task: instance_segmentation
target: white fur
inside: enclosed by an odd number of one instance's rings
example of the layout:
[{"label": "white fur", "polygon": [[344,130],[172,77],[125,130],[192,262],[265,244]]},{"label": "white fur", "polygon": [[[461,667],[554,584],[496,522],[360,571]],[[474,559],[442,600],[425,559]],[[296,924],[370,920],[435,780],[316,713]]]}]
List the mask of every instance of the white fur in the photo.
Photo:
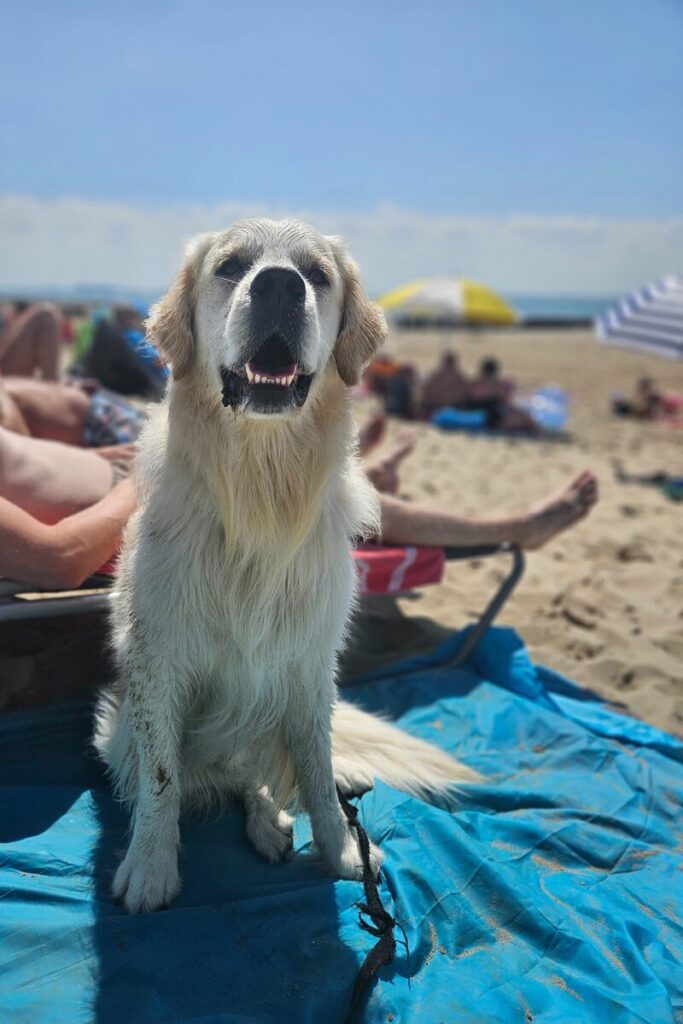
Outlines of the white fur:
[{"label": "white fur", "polygon": [[[376,775],[410,793],[443,792],[475,776],[443,753],[344,703],[336,703],[336,661],[353,601],[354,575],[349,549],[352,540],[378,532],[378,502],[358,463],[346,384],[382,338],[383,321],[362,294],[354,268],[336,240],[325,239],[299,224],[244,223],[222,235],[204,236],[191,246],[179,278],[152,316],[149,332],[173,360],[175,377],[165,402],[143,432],[138,463],[139,508],[127,531],[120,566],[112,639],[119,668],[119,685],[100,702],[95,742],[112,775],[117,792],[134,810],[131,845],[115,876],[114,891],[130,911],[152,910],[172,900],[179,890],[178,825],[180,811],[237,796],[245,804],[248,836],[258,851],[271,861],[287,856],[292,846],[291,820],[284,811],[296,796],[310,814],[315,842],[332,872],[347,879],[361,877],[360,856],[337,802],[334,777],[346,792],[366,790]],[[220,366],[235,366],[248,339],[248,282],[259,267],[296,264],[312,255],[324,264],[330,283],[323,291],[307,284],[304,359],[315,376],[306,405],[285,415],[254,415],[222,406]],[[253,264],[239,284],[214,279],[212,270],[235,244],[251,246]]]}]

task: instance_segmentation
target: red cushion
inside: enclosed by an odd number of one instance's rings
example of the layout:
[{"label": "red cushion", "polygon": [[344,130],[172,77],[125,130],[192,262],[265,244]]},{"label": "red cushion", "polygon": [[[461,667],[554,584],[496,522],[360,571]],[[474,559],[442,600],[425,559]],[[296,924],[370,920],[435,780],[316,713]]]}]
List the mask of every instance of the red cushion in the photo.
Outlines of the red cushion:
[{"label": "red cushion", "polygon": [[98,575],[103,575],[112,577],[115,575],[117,558],[116,554],[97,570]]},{"label": "red cushion", "polygon": [[[358,576],[359,590],[360,594],[394,594],[426,585],[439,583],[443,576],[445,557],[443,548],[421,547],[389,547],[368,543],[360,546],[352,552]],[[113,576],[115,572],[116,555],[98,570],[101,575]]]},{"label": "red cushion", "polygon": [[421,547],[387,547],[375,544],[363,544],[352,553],[358,574],[359,590],[360,594],[394,594],[414,588],[439,583],[444,575],[445,555],[443,548]]}]

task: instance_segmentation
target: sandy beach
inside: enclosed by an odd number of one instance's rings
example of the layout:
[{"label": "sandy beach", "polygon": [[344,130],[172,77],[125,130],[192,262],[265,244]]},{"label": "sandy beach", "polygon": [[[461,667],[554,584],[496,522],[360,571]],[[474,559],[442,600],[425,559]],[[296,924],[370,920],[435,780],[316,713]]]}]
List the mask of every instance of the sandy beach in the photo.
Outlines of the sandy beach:
[{"label": "sandy beach", "polygon": [[[682,508],[654,488],[615,482],[613,464],[618,459],[628,471],[683,473],[683,431],[660,424],[631,422],[612,416],[608,405],[614,389],[630,393],[637,378],[648,375],[669,389],[683,392],[683,365],[597,343],[590,331],[432,332],[393,332],[386,349],[397,357],[427,370],[446,346],[456,350],[466,371],[473,372],[482,356],[495,355],[522,390],[556,382],[571,395],[570,440],[553,442],[467,436],[418,425],[416,451],[403,463],[400,495],[468,515],[493,515],[525,509],[565,483],[582,468],[591,468],[599,478],[601,498],[590,518],[538,551],[529,554],[525,578],[498,620],[520,631],[536,660],[562,672],[613,701],[623,704],[635,715],[671,732],[683,733],[683,549],[681,542]],[[493,560],[449,565],[444,583],[398,602],[404,615],[450,628],[463,626],[483,607],[505,566]],[[361,418],[373,408],[373,400],[361,399],[358,404]],[[387,439],[405,425],[391,422]]]}]

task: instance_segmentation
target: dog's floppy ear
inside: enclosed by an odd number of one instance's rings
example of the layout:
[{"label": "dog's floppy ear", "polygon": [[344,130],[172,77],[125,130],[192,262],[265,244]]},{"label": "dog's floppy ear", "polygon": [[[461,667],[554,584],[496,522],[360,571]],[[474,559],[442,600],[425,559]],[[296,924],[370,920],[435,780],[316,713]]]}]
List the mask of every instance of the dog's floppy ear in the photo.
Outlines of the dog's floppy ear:
[{"label": "dog's floppy ear", "polygon": [[150,340],[159,350],[166,361],[171,364],[174,379],[178,380],[185,376],[192,364],[195,350],[193,315],[195,285],[202,260],[216,236],[209,233],[197,237],[187,246],[182,266],[164,297],[152,307],[146,323],[146,332]]},{"label": "dog's floppy ear", "polygon": [[381,310],[367,298],[361,282],[357,265],[347,256],[339,242],[335,239],[333,243],[344,284],[343,308],[340,329],[334,351],[334,358],[338,373],[346,385],[353,386],[359,382],[362,370],[385,340],[387,331],[385,319]]}]

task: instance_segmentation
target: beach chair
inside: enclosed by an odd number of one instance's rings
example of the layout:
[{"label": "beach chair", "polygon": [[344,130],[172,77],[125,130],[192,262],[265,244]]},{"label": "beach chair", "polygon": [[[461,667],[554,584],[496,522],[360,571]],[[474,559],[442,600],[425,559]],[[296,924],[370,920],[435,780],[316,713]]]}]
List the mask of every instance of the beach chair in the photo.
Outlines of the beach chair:
[{"label": "beach chair", "polygon": [[[518,547],[511,545],[495,545],[461,548],[393,547],[376,544],[363,544],[353,552],[358,575],[360,595],[394,596],[426,586],[438,584],[442,578],[446,562],[501,556],[511,559],[510,569],[458,651],[456,665],[466,661],[495,619],[522,577],[525,566],[524,554]],[[0,624],[15,621],[24,621],[106,611],[113,598],[114,565],[110,561],[79,588],[68,592],[45,592],[34,586],[0,579]]]},{"label": "beach chair", "polygon": [[466,636],[453,662],[453,666],[464,663],[475,649],[520,581],[525,570],[525,558],[522,550],[515,545],[506,544],[471,547],[392,547],[376,544],[364,544],[354,551],[354,558],[359,577],[359,590],[361,595],[397,595],[441,582],[446,562],[503,556],[510,559],[509,571]]}]

